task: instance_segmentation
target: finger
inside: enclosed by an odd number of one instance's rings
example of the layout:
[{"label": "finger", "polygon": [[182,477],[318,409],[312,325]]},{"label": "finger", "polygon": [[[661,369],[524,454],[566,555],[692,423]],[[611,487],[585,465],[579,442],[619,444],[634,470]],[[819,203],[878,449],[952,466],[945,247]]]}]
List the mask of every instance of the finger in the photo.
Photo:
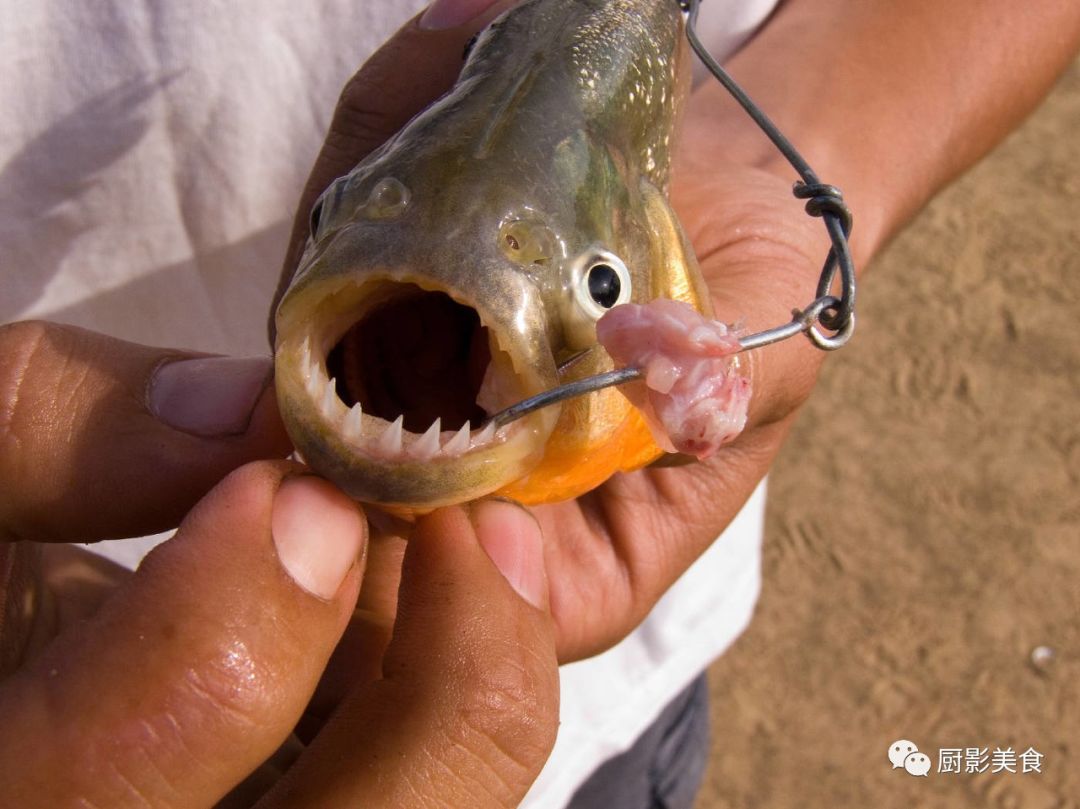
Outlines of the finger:
[{"label": "finger", "polygon": [[349,625],[330,660],[302,720],[296,729],[297,736],[306,744],[311,741],[344,698],[359,685],[381,678],[383,655],[392,635],[396,612],[402,562],[407,542],[402,536],[382,534],[372,524],[369,511],[369,536],[365,578]]},{"label": "finger", "polygon": [[112,592],[132,574],[130,570],[77,546],[59,543],[47,545],[29,542],[0,542],[0,680],[6,678],[51,641],[63,628],[93,615]]},{"label": "finger", "polygon": [[316,199],[334,179],[347,173],[366,156],[393,135],[421,110],[450,89],[463,67],[466,46],[474,35],[517,0],[453,0],[434,4],[428,11],[411,20],[378,50],[347,83],[340,97],[326,138],[301,196],[283,269],[269,319],[271,344],[274,338],[274,312],[292,277],[308,236],[310,211]]},{"label": "finger", "polygon": [[290,446],[276,409],[269,358],[238,359],[214,357],[137,345],[76,328],[29,321],[0,327],[0,504],[0,539],[67,540],[89,541],[153,533],[173,527],[192,505],[229,471],[250,460],[285,456]]},{"label": "finger", "polygon": [[389,807],[431,805],[480,807],[517,806],[544,763],[554,741],[558,709],[558,677],[539,526],[522,507],[497,500],[474,504],[470,513],[460,508],[440,510],[420,520],[406,550],[398,617],[384,663],[382,679],[358,690],[343,704],[276,791],[269,796],[265,806],[356,806]]},{"label": "finger", "polygon": [[30,543],[0,543],[0,678],[5,677],[17,668],[24,655],[31,645],[34,635],[34,615],[40,600],[39,578],[37,574],[40,569],[40,547]]},{"label": "finger", "polygon": [[203,807],[211,805],[280,747],[299,717],[351,613],[359,585],[365,536],[364,519],[354,504],[326,482],[310,476],[283,477],[294,467],[282,462],[249,465],[229,476],[185,519],[176,537],[155,549],[131,578],[93,619],[58,637],[41,655],[0,687],[0,771],[0,806],[108,806]]},{"label": "finger", "polygon": [[39,609],[49,620],[35,622],[40,629],[38,643],[32,648],[35,652],[66,627],[92,617],[118,588],[130,578],[132,570],[80,546],[62,543],[40,544],[15,542],[15,546],[33,544],[41,551],[41,573],[39,578],[44,602]]}]

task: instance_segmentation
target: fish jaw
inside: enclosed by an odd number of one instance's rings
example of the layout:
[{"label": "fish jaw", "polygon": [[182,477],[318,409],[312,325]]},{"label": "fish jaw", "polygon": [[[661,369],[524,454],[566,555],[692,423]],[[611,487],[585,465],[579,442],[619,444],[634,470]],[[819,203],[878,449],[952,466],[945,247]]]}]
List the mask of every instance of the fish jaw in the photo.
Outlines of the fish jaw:
[{"label": "fish jaw", "polygon": [[[458,291],[452,291],[432,280],[401,271],[369,272],[334,276],[286,294],[278,311],[275,380],[281,416],[300,456],[354,499],[417,514],[486,495],[527,474],[543,457],[545,445],[558,419],[559,407],[549,408],[500,428],[482,424],[483,417],[462,421],[461,410],[444,424],[440,415],[393,413],[384,402],[367,409],[334,374],[342,374],[340,345],[398,300],[407,307],[418,300],[442,299],[440,306],[475,311],[488,359],[476,396],[493,410],[548,389],[556,378],[552,356],[537,356],[537,341],[522,340],[513,327]],[[439,402],[437,390],[428,398]]]},{"label": "fish jaw", "polygon": [[[558,423],[548,441],[543,460],[524,477],[498,490],[495,494],[530,505],[539,505],[572,499],[592,490],[619,472],[636,470],[655,460],[663,454],[641,412],[624,394],[620,387],[609,387],[564,402]],[[614,364],[604,347],[597,345],[576,360],[560,376],[560,383],[564,384],[613,370]]]}]

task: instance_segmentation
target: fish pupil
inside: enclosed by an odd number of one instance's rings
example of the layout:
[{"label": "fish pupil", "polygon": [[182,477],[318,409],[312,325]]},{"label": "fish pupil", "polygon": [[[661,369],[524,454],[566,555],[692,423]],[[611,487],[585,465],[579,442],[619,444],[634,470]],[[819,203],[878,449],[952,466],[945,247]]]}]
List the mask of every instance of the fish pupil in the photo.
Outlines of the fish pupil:
[{"label": "fish pupil", "polygon": [[621,288],[621,284],[618,274],[614,268],[606,264],[597,264],[590,269],[588,276],[588,287],[591,298],[599,305],[608,309],[613,307],[619,299]]}]

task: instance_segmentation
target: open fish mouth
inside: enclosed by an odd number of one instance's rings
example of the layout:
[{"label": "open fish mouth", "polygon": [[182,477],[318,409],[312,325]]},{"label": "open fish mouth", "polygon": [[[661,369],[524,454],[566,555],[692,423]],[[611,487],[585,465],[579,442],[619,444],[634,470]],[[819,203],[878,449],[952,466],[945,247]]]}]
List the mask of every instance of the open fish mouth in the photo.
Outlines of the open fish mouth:
[{"label": "open fish mouth", "polygon": [[[473,493],[491,491],[523,474],[538,457],[554,422],[554,413],[499,427],[487,421],[490,415],[551,385],[533,359],[517,348],[514,338],[470,302],[424,279],[366,278],[357,281],[335,280],[312,285],[280,311],[276,374],[282,415],[303,458],[330,459],[330,477],[354,497],[406,504],[428,498],[422,492],[453,481]],[[395,483],[395,468],[403,473]]]}]

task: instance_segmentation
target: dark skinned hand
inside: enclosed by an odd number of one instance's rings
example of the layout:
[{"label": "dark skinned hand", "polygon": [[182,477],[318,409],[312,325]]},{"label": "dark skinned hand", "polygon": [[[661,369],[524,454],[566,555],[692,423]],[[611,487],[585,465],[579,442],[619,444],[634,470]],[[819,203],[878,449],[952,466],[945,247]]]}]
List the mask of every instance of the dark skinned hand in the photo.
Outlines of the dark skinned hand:
[{"label": "dark skinned hand", "polygon": [[[544,529],[549,595],[561,663],[596,654],[617,642],[638,625],[658,599],[723,530],[756,487],[779,448],[799,404],[809,394],[819,362],[814,349],[799,344],[770,348],[747,361],[754,390],[749,422],[743,434],[707,462],[674,468],[655,467],[617,476],[577,500],[530,509]],[[752,331],[789,321],[792,307],[809,303],[828,242],[820,223],[809,219],[791,196],[789,180],[766,169],[716,160],[715,149],[702,152],[701,166],[692,157],[715,139],[708,117],[695,115],[697,100],[692,99],[684,127],[673,195],[677,212],[692,239],[721,320],[744,322]],[[289,284],[308,234],[308,212],[320,193],[452,85],[462,65],[463,47],[476,30],[513,3],[501,2],[460,28],[428,31],[415,20],[405,26],[351,78],[340,99],[329,132],[301,200],[278,294]],[[405,548],[408,529],[392,521],[374,519],[369,563],[381,571],[362,592],[358,610],[314,703],[326,714],[346,690],[356,663],[352,648],[367,649],[389,637],[395,608],[393,580]],[[743,189],[732,204],[718,205],[732,186]]]},{"label": "dark skinned hand", "polygon": [[[0,806],[27,809],[79,806],[205,809],[210,806],[310,807],[517,806],[550,753],[558,718],[558,678],[538,524],[521,507],[494,501],[435,512],[415,525],[400,575],[400,597],[392,641],[349,645],[353,668],[331,719],[309,702],[354,611],[362,580],[379,574],[369,563],[367,522],[360,507],[328,483],[285,461],[251,461],[288,452],[271,385],[269,360],[214,358],[140,346],[75,328],[31,322],[0,327],[0,748]],[[180,522],[176,536],[154,549],[133,574],[70,544],[156,532]],[[532,559],[525,572],[512,564]]]}]

